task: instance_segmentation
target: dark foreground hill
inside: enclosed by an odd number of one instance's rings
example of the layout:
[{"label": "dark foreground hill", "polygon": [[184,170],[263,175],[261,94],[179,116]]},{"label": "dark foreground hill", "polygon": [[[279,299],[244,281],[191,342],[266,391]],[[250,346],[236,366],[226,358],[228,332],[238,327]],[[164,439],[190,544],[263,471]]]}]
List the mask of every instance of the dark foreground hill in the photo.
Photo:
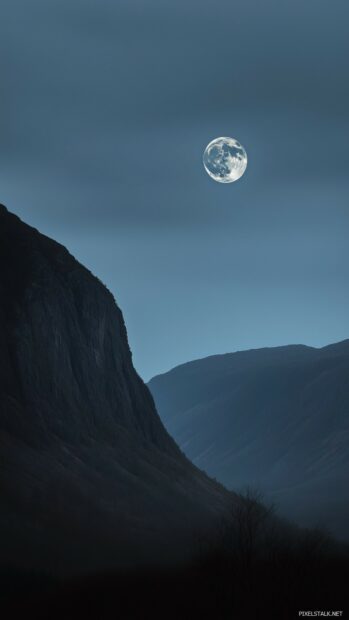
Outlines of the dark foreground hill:
[{"label": "dark foreground hill", "polygon": [[198,470],[185,458],[164,428],[157,414],[149,391],[133,368],[123,317],[110,292],[63,247],[22,222],[0,205],[0,530],[1,566],[69,572],[168,560],[177,551],[179,558],[189,546],[182,541],[193,538],[193,531],[205,527],[225,508],[228,496],[224,489]]},{"label": "dark foreground hill", "polygon": [[276,501],[281,512],[303,524],[324,526],[340,537],[349,539],[349,340],[319,349],[303,346],[292,346],[246,351],[210,357],[185,364],[151,380],[149,385],[164,424],[186,454],[196,465],[225,484],[229,488],[238,489],[246,485],[256,486]]}]

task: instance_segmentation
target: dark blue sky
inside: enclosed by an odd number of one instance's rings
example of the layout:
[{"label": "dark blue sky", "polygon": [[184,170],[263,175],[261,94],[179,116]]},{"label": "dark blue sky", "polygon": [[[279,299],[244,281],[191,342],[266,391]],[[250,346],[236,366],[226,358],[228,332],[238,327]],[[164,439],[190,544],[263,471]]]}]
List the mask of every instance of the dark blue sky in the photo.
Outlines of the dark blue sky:
[{"label": "dark blue sky", "polygon": [[[349,4],[346,0],[175,0],[2,0],[0,28],[1,115],[0,120],[0,200],[29,223],[60,241],[110,287],[124,313],[136,367],[145,380],[181,362],[211,354],[248,348],[300,342],[317,346],[348,337],[349,271],[349,212],[348,139],[349,117],[348,42]],[[248,151],[249,167],[243,179],[233,185],[218,185],[205,174],[201,160],[203,148],[214,137],[228,134],[238,139]]]}]

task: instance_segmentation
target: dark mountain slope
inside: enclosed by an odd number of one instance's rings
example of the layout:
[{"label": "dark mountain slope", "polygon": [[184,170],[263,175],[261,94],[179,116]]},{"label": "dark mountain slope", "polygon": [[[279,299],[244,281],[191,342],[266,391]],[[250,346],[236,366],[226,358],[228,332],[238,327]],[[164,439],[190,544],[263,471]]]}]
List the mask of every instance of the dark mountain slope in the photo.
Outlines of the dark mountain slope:
[{"label": "dark mountain slope", "polygon": [[339,535],[349,537],[349,340],[320,349],[302,346],[291,346],[247,351],[215,356],[185,364],[151,380],[149,384],[159,412],[166,427],[187,455],[194,463],[233,489],[248,484],[256,485],[276,499],[284,513],[305,523],[326,525]]},{"label": "dark mountain slope", "polygon": [[149,558],[160,559],[160,545],[165,559],[168,547],[191,536],[194,528],[205,525],[226,506],[227,493],[193,466],[183,455],[165,430],[157,414],[149,391],[133,368],[122,314],[108,290],[63,247],[22,222],[0,205],[0,529],[2,562],[22,566],[68,570],[131,563]]}]

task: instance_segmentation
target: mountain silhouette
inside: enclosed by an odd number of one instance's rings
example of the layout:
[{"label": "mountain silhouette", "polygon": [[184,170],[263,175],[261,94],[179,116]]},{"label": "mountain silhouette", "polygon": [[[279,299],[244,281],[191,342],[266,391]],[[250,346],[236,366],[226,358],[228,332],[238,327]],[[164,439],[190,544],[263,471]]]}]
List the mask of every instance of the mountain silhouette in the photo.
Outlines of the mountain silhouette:
[{"label": "mountain silhouette", "polygon": [[152,379],[149,384],[159,412],[166,427],[188,457],[198,466],[230,488],[239,489],[248,485],[258,487],[267,496],[273,498],[280,512],[304,525],[326,527],[336,535],[345,539],[349,539],[349,450],[349,340],[318,349],[300,345],[260,349],[213,356],[184,364]]},{"label": "mountain silhouette", "polygon": [[64,247],[29,226],[0,206],[0,481],[1,500],[0,513],[1,563],[30,569],[70,572],[146,562],[167,561],[182,554],[195,529],[208,526],[225,507],[231,496],[220,485],[211,480],[188,461],[164,428],[156,411],[151,394],[133,368],[123,317],[111,294],[102,283],[74,259]]}]

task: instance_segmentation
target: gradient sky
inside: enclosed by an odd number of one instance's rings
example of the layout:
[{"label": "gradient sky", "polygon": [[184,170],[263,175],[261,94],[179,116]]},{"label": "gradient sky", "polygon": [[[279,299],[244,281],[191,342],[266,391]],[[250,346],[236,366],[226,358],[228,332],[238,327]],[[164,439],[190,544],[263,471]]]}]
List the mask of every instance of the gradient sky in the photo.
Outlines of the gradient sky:
[{"label": "gradient sky", "polygon": [[[26,221],[66,245],[73,254],[105,282],[123,310],[136,368],[145,379],[184,361],[226,351],[291,343],[303,343],[318,346],[349,337],[349,213],[348,136],[349,120],[348,39],[349,3],[345,0],[129,0],[2,0],[0,26],[0,201]],[[205,174],[201,161],[203,149],[210,140],[223,134],[237,138],[248,151],[249,167],[243,179],[232,185],[218,185]]]}]

